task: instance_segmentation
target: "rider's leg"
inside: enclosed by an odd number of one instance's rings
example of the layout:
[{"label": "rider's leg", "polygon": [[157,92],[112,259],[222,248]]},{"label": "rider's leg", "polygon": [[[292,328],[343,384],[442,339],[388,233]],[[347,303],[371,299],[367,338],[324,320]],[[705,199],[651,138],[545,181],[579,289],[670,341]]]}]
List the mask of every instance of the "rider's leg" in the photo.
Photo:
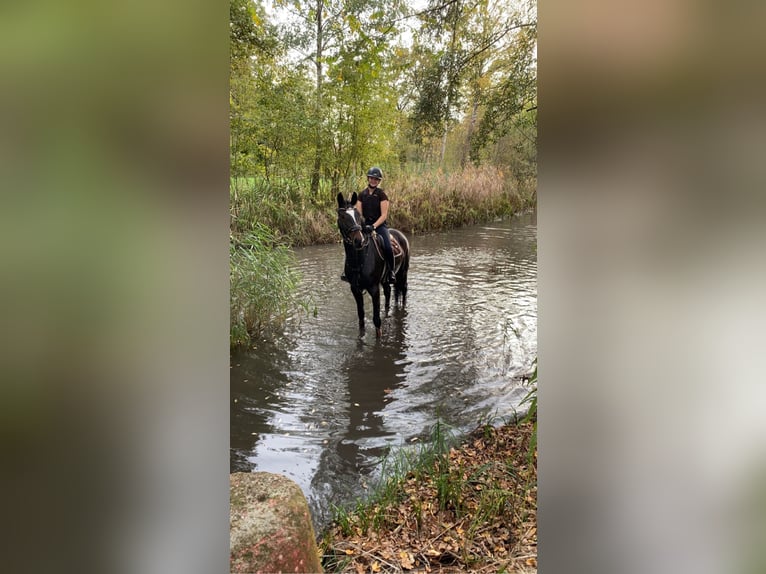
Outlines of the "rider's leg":
[{"label": "rider's leg", "polygon": [[377,233],[383,238],[384,254],[388,267],[388,276],[382,280],[386,283],[394,283],[394,257],[391,245],[389,231],[387,225],[384,224],[376,229]]}]

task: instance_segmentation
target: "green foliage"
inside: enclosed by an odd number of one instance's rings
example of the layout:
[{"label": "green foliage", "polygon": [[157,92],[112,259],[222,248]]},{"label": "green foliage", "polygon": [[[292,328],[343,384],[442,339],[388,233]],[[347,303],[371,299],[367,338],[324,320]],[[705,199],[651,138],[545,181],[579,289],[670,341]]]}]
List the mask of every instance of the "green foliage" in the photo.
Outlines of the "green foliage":
[{"label": "green foliage", "polygon": [[519,177],[528,177],[536,173],[537,104],[536,83],[536,25],[529,25],[519,29],[512,43],[500,52],[490,71],[495,75],[495,82],[485,95],[483,115],[477,132],[471,143],[471,157],[477,163],[490,156],[487,151],[496,153],[500,150],[502,161],[511,165]]},{"label": "green foliage", "polygon": [[[533,205],[533,193],[501,170],[489,166],[478,168],[469,165],[463,170],[449,174],[439,171],[421,174],[387,176],[386,190],[391,200],[390,225],[406,233],[420,233],[440,231],[509,215]],[[270,229],[281,242],[293,246],[335,242],[339,239],[335,215],[335,197],[339,191],[346,196],[361,189],[362,185],[357,178],[340,179],[335,183],[325,180],[320,183],[320,195],[312,196],[307,183],[290,178],[233,177],[230,196],[231,230],[235,236],[263,227]]]},{"label": "green foliage", "polygon": [[246,58],[260,52],[267,52],[276,46],[273,31],[269,31],[269,26],[263,7],[260,3],[255,3],[250,0],[230,0],[230,54],[232,59]]},{"label": "green foliage", "polygon": [[[415,19],[406,2],[375,0],[280,0],[274,4],[281,11],[279,20],[272,22],[261,1],[230,0],[231,36],[231,174],[237,177],[289,178],[309,187],[312,197],[326,192],[330,198],[344,189],[348,180],[360,177],[373,163],[402,171],[407,164],[448,169],[465,166],[469,157],[475,165],[492,164],[512,170],[520,187],[535,186],[536,114],[530,113],[536,104],[536,16],[534,8],[524,12],[507,0],[469,2],[434,2]],[[412,31],[412,41],[405,43],[400,35],[405,26]],[[320,189],[324,180],[330,188]]]}]

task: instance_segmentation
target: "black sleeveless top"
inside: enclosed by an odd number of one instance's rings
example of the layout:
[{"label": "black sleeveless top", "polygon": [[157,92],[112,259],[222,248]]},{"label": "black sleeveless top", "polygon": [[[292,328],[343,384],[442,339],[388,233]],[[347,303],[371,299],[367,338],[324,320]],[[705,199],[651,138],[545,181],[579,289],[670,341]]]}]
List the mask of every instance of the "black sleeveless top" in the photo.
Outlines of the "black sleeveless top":
[{"label": "black sleeveless top", "polygon": [[370,188],[368,187],[363,190],[360,195],[360,200],[362,204],[362,211],[366,224],[371,225],[381,216],[381,211],[380,204],[382,201],[389,200],[384,190],[378,187],[370,194]]}]

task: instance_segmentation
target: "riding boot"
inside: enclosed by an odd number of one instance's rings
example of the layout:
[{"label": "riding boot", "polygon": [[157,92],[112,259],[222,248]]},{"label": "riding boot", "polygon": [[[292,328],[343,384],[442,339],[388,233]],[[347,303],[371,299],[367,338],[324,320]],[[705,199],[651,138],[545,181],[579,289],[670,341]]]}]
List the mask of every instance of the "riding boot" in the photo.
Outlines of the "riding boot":
[{"label": "riding boot", "polygon": [[349,280],[344,272],[340,277],[341,280],[347,282],[349,282]]},{"label": "riding boot", "polygon": [[386,275],[385,282],[389,284],[394,284],[395,282],[395,275],[393,270],[393,266],[390,266],[387,271]]}]

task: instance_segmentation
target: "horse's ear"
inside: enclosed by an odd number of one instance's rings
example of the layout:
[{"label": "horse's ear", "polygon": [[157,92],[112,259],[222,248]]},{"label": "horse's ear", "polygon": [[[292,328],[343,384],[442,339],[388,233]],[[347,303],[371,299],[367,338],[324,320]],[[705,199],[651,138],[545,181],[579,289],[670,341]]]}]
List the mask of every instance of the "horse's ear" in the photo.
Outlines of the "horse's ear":
[{"label": "horse's ear", "polygon": [[356,203],[358,199],[358,197],[357,192],[353,192],[352,197],[351,195],[350,205],[354,206]]},{"label": "horse's ear", "polygon": [[338,193],[337,198],[337,200],[339,208],[344,208],[345,206],[345,200],[342,194],[343,193]]}]

